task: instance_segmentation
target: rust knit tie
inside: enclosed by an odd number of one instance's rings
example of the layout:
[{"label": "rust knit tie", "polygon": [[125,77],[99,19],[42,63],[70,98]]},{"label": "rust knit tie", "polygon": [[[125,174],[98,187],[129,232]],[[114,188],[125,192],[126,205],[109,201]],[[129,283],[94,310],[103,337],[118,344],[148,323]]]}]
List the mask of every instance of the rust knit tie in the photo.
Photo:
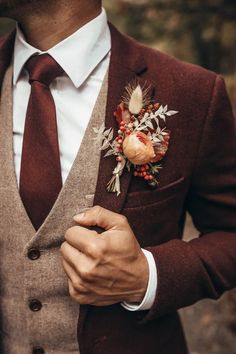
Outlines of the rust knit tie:
[{"label": "rust knit tie", "polygon": [[54,79],[62,74],[63,70],[55,60],[48,54],[33,56],[27,61],[25,67],[29,74],[29,82],[32,86],[27,109],[24,133],[20,178],[20,192],[21,198],[30,219],[36,230],[39,228],[49,213],[61,189],[62,185],[61,171],[57,130],[56,113],[54,101],[49,86]]}]

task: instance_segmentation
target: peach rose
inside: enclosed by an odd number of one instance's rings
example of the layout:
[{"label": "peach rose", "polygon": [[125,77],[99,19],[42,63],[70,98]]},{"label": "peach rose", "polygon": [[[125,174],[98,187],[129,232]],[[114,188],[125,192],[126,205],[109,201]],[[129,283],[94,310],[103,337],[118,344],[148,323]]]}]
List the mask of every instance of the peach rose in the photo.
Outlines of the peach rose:
[{"label": "peach rose", "polygon": [[147,135],[141,132],[133,132],[124,139],[123,146],[123,150],[124,154],[133,164],[140,165],[148,163],[155,157],[155,152],[152,143]]}]

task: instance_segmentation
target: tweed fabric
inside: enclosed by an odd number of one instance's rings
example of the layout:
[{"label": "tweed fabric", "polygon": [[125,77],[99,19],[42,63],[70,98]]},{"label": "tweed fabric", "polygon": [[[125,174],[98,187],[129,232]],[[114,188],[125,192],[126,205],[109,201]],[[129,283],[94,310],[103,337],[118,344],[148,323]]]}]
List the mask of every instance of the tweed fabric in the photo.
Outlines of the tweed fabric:
[{"label": "tweed fabric", "polygon": [[[1,287],[0,300],[2,336],[2,343],[1,354],[31,354],[33,346],[42,346],[48,354],[79,354],[79,349],[77,338],[77,325],[79,314],[79,305],[72,300],[68,293],[67,279],[63,270],[59,248],[64,238],[65,230],[73,225],[72,216],[84,209],[92,206],[97,177],[100,152],[99,151],[99,142],[93,140],[94,136],[93,127],[99,127],[104,120],[104,109],[106,105],[107,87],[107,75],[105,79],[79,151],[68,177],[52,210],[38,232],[35,231],[25,211],[18,192],[13,160],[12,135],[12,69],[10,68],[6,74],[2,89],[0,123],[0,163],[2,167],[0,174],[0,269],[0,275]],[[40,300],[43,308],[37,312],[32,312],[28,305],[31,298]],[[38,260],[32,261],[27,256],[28,250],[32,248],[40,249],[41,255]],[[78,119],[83,119],[81,118],[78,111]]]}]

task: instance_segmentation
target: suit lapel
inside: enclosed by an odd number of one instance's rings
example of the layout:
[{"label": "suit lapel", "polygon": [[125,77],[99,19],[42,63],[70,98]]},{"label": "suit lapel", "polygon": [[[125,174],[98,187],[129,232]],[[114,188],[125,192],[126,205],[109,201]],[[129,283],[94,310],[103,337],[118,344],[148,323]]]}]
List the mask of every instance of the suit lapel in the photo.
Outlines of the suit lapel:
[{"label": "suit lapel", "polygon": [[[108,93],[106,113],[105,124],[107,128],[113,127],[115,132],[118,130],[118,126],[114,117],[114,111],[116,110],[116,106],[119,104],[124,93],[125,87],[129,82],[137,81],[141,84],[145,82],[141,76],[147,69],[144,59],[140,54],[139,48],[135,41],[121,34],[110,24],[111,38],[112,43],[108,82]],[[94,201],[94,205],[99,205],[112,211],[120,212],[124,203],[131,179],[133,173],[129,173],[126,168],[121,178],[121,194],[118,196],[114,193],[107,192],[107,184],[111,177],[116,164],[114,156],[104,158],[105,151],[101,153],[99,173]]]}]

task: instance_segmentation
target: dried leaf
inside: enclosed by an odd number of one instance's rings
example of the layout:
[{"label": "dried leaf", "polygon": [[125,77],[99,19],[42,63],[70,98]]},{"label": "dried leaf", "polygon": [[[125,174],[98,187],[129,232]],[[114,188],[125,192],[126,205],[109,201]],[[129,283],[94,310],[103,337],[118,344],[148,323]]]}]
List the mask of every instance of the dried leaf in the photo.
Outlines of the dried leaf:
[{"label": "dried leaf", "polygon": [[140,120],[140,124],[145,123],[143,122],[147,122],[146,121],[148,117],[149,116],[145,114],[143,118]]},{"label": "dried leaf", "polygon": [[151,121],[149,120],[146,121],[146,126],[150,128],[150,129],[154,129],[154,127]]},{"label": "dried leaf", "polygon": [[100,127],[98,131],[98,134],[102,134],[105,128],[104,122]]},{"label": "dried leaf", "polygon": [[139,131],[146,130],[147,128],[146,124],[144,125],[142,125],[135,130]]},{"label": "dried leaf", "polygon": [[108,150],[104,156],[105,157],[106,157],[110,156],[114,154],[114,152],[111,148],[110,150]]},{"label": "dried leaf", "polygon": [[131,165],[132,165],[130,161],[128,160],[127,159],[126,166],[129,172],[131,171]]},{"label": "dried leaf", "polygon": [[177,111],[171,110],[167,112],[166,113],[167,116],[171,116],[176,114],[179,112]]},{"label": "dried leaf", "polygon": [[109,134],[108,137],[108,139],[109,141],[113,139],[113,135],[114,135],[113,129],[112,129]]},{"label": "dried leaf", "polygon": [[102,134],[107,137],[109,134],[112,128],[110,128],[106,130],[104,130],[106,131]]},{"label": "dried leaf", "polygon": [[160,114],[159,117],[165,121],[166,118],[164,114]]},{"label": "dried leaf", "polygon": [[100,149],[101,150],[106,150],[109,146],[109,141],[106,139],[103,143]]},{"label": "dried leaf", "polygon": [[96,127],[93,127],[93,131],[96,133],[100,132],[99,131]]},{"label": "dried leaf", "polygon": [[159,118],[155,117],[157,118],[154,119],[158,127],[159,127]]}]

